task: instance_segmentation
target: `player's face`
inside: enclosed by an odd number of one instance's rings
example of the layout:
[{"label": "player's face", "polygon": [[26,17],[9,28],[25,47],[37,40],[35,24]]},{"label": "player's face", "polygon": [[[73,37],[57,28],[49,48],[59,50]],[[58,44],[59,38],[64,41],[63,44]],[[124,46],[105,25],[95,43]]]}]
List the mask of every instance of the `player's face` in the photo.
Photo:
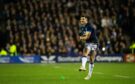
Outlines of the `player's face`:
[{"label": "player's face", "polygon": [[87,24],[87,22],[88,22],[86,17],[81,17],[80,20],[80,24],[83,25]]}]

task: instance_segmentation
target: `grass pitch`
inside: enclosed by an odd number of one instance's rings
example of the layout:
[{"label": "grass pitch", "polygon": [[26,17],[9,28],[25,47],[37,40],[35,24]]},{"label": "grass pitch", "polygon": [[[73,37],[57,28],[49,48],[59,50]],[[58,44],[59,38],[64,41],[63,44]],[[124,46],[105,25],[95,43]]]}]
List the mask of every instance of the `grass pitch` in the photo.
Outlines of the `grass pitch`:
[{"label": "grass pitch", "polygon": [[[0,64],[0,84],[135,84],[135,64],[133,63],[95,63],[95,65],[92,77],[90,80],[84,80],[83,78],[87,75],[88,71],[88,70],[84,72],[79,72],[78,69],[80,66],[80,64],[78,63],[62,63],[60,64]],[[87,66],[88,68],[88,65]]]}]

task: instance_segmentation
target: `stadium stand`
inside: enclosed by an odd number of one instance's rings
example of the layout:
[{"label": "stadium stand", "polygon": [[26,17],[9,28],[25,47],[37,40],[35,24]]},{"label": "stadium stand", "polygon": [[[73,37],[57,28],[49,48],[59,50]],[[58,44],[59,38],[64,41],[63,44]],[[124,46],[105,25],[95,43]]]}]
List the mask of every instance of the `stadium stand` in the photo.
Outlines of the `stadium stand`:
[{"label": "stadium stand", "polygon": [[[4,8],[3,12],[2,12],[5,18],[5,27],[6,29],[9,33],[9,40],[7,43],[6,47],[9,47],[12,43],[16,44],[18,49],[19,53],[24,54],[30,54],[49,55],[58,54],[56,53],[65,54],[77,53],[81,54],[82,52],[83,42],[82,44],[79,40],[79,27],[78,18],[82,15],[87,16],[94,27],[96,29],[99,40],[99,49],[98,53],[101,54],[114,54],[123,53],[123,50],[128,48],[131,44],[131,40],[130,36],[134,36],[133,33],[133,29],[128,28],[131,27],[135,27],[133,22],[131,26],[129,26],[131,18],[135,18],[135,11],[134,7],[135,1],[133,0],[12,0],[6,0],[4,3]],[[130,10],[128,9],[131,8]]]}]

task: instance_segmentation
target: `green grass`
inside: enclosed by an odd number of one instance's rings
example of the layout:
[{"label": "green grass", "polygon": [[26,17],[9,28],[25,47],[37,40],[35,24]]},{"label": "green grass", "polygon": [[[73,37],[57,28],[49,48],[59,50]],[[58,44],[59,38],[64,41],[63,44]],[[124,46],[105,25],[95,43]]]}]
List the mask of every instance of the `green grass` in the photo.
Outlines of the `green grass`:
[{"label": "green grass", "polygon": [[95,63],[95,65],[92,77],[90,80],[84,80],[83,78],[87,75],[88,71],[84,72],[79,72],[78,69],[80,66],[80,64],[78,63],[64,63],[60,64],[0,64],[0,84],[135,84],[135,64],[133,63]]}]

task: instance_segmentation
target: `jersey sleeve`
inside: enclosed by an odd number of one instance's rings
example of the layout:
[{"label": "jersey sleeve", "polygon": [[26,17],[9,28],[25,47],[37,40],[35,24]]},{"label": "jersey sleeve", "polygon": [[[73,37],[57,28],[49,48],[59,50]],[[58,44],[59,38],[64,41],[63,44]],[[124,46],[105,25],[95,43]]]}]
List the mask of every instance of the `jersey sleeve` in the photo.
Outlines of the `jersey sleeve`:
[{"label": "jersey sleeve", "polygon": [[86,30],[86,32],[92,32],[92,28],[88,26]]}]

